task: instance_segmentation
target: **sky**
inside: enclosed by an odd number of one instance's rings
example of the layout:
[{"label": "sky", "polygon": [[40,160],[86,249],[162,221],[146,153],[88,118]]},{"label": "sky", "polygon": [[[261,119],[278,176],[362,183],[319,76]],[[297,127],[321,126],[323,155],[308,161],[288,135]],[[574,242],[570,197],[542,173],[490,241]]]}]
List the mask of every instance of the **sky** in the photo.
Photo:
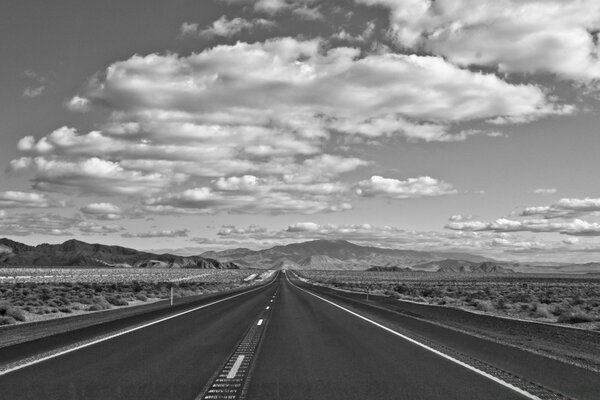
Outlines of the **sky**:
[{"label": "sky", "polygon": [[494,0],[438,2],[427,0],[135,0],[126,1],[23,0],[6,2],[0,15],[0,235],[29,244],[58,243],[70,239],[187,254],[238,247],[259,248],[312,239],[345,239],[356,243],[412,250],[464,251],[507,260],[569,262],[600,261],[600,137],[600,3],[594,0]]}]

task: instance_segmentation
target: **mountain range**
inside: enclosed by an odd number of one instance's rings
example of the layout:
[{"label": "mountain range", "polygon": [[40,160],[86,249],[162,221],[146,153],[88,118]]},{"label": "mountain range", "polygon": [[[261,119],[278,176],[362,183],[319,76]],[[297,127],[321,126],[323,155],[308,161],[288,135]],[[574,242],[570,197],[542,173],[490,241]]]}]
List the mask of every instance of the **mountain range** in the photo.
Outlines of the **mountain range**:
[{"label": "mountain range", "polygon": [[118,246],[111,246],[99,244],[90,244],[76,240],[70,240],[60,244],[41,244],[37,246],[30,246],[4,238],[0,242],[0,266],[20,266],[43,267],[59,266],[70,267],[125,267],[148,268],[193,268],[216,269],[239,269],[236,264],[198,256],[180,256],[169,254],[155,254]]},{"label": "mountain range", "polygon": [[315,240],[278,246],[262,250],[252,250],[244,248],[240,248],[216,252],[204,252],[202,256],[235,263],[243,268],[257,268],[261,269],[280,268],[290,268],[322,270],[364,270],[374,267],[407,267],[419,264],[450,259],[479,263],[493,260],[485,257],[464,253],[412,251],[358,245],[344,240]]},{"label": "mountain range", "polygon": [[241,268],[264,269],[350,270],[397,271],[421,271],[445,273],[500,273],[517,272],[521,273],[586,274],[600,274],[600,263],[574,264],[540,263],[523,263],[499,261],[467,253],[412,251],[358,245],[344,240],[317,240],[278,246],[261,250],[252,250],[245,248],[240,248],[216,252],[211,251],[196,255],[187,256],[139,251],[129,248],[99,244],[91,244],[76,240],[70,240],[60,244],[43,244],[31,246],[4,238],[0,240],[0,266],[63,267],[115,267],[235,269]]}]

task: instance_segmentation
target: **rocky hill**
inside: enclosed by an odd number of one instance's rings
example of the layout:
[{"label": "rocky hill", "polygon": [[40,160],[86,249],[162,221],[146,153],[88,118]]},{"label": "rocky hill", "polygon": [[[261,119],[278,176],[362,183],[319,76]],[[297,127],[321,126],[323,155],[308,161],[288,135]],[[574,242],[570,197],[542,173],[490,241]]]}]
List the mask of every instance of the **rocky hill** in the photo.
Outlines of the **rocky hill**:
[{"label": "rocky hill", "polygon": [[344,261],[326,255],[316,254],[304,258],[298,262],[299,269],[304,269],[325,270],[332,269],[336,270],[340,269],[344,269]]},{"label": "rocky hill", "polygon": [[[343,240],[316,240],[274,247],[262,250],[253,250],[241,248],[216,252],[205,252],[202,256],[235,263],[243,267],[267,269],[274,268],[285,268],[278,262],[283,259],[298,264],[297,268],[312,269],[331,269],[364,270],[375,266],[380,267],[398,267],[403,268],[432,261],[439,261],[450,258],[476,262],[493,261],[487,258],[464,253],[432,252],[393,249],[368,246],[362,246]],[[288,268],[295,268],[290,263]]]},{"label": "rocky hill", "polygon": [[70,240],[60,244],[43,244],[36,246],[30,246],[7,239],[0,239],[0,266],[23,266],[44,267],[57,266],[80,267],[125,267],[148,268],[194,268],[217,269],[238,269],[237,265],[230,262],[223,262],[200,256],[191,256],[187,257],[168,254],[155,254],[118,246],[111,246],[99,244],[91,244],[76,240]]},{"label": "rocky hill", "polygon": [[417,270],[444,273],[504,273],[515,272],[508,263],[494,262],[488,261],[479,263],[470,261],[445,259],[445,260],[428,262],[428,263],[414,265],[410,268]]}]

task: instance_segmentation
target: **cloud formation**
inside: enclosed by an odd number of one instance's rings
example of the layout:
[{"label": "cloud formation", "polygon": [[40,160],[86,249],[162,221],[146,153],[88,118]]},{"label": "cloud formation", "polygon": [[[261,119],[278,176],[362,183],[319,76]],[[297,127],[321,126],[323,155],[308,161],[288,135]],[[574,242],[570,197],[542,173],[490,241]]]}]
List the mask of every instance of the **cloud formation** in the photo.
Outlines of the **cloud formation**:
[{"label": "cloud formation", "polygon": [[64,205],[64,204],[49,198],[43,194],[32,192],[10,191],[0,192],[0,208],[43,208],[60,207]]},{"label": "cloud formation", "polygon": [[84,206],[79,209],[85,215],[89,217],[101,220],[117,220],[122,218],[123,210],[119,207],[111,203],[91,203]]},{"label": "cloud formation", "polygon": [[258,18],[249,20],[239,17],[229,19],[224,15],[204,29],[199,29],[199,25],[195,23],[183,23],[180,29],[181,36],[196,36],[208,39],[219,37],[229,38],[244,32],[250,32],[258,28],[272,28],[276,24],[272,21],[261,18]]},{"label": "cloud formation", "polygon": [[372,176],[370,179],[358,182],[356,192],[361,196],[370,197],[377,196],[401,199],[437,196],[457,193],[457,191],[449,184],[440,180],[426,176],[415,178],[410,178],[404,181],[391,178],[386,178],[379,176]]},{"label": "cloud formation", "polygon": [[597,32],[600,28],[600,4],[594,0],[565,1],[559,0],[479,0],[475,8],[470,0],[445,1],[421,0],[356,0],[363,4],[383,6],[390,10],[390,23],[394,37],[402,46],[442,55],[452,63],[463,66],[488,66],[504,73],[525,73],[538,72],[555,74],[562,78],[587,81],[600,78],[599,48]]},{"label": "cloud formation", "polygon": [[155,230],[146,232],[138,233],[131,233],[129,232],[121,234],[122,237],[129,238],[166,238],[187,237],[189,232],[186,228],[182,230]]}]

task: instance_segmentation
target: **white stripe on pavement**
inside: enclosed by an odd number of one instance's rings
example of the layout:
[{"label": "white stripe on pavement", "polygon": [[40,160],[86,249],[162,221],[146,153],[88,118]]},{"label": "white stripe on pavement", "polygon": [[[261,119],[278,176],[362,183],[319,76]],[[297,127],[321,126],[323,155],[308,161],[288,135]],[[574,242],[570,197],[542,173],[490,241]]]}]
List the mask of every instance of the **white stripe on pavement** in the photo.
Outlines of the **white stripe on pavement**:
[{"label": "white stripe on pavement", "polygon": [[372,320],[333,302],[299,287],[292,283],[289,279],[286,273],[286,278],[291,285],[300,290],[306,293],[330,304],[338,308],[372,324],[382,329],[402,338],[412,343],[438,355],[448,360],[468,369],[493,381],[524,396],[529,399],[534,400],[541,400],[539,397],[532,394],[499,378],[459,360],[453,357],[441,352],[418,341],[402,334]]}]

